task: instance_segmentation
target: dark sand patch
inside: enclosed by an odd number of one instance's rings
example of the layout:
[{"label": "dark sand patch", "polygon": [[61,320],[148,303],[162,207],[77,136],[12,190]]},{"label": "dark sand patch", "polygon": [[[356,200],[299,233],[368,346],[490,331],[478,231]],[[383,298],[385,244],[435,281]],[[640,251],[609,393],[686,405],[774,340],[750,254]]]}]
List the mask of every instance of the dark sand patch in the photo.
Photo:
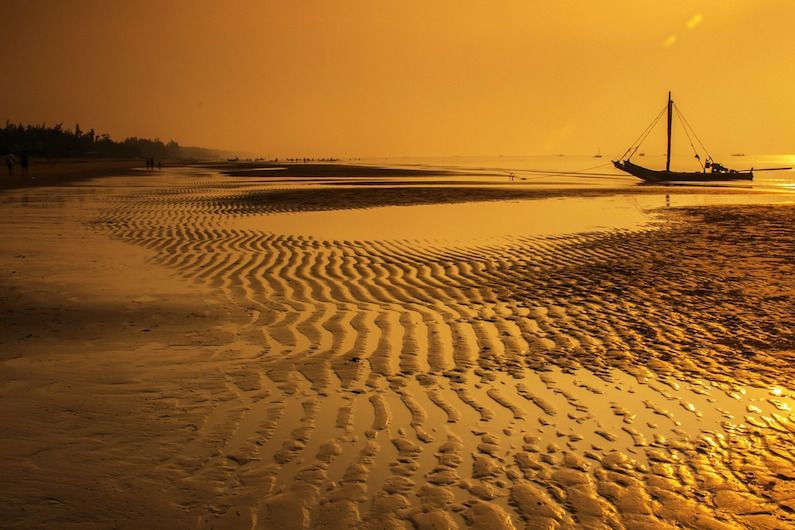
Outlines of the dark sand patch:
[{"label": "dark sand patch", "polygon": [[87,179],[114,176],[133,175],[139,173],[143,174],[144,159],[70,159],[46,160],[33,158],[30,161],[27,175],[23,174],[20,166],[15,167],[13,175],[8,175],[4,167],[0,183],[0,189],[36,187],[68,184]]},{"label": "dark sand patch", "polygon": [[397,185],[342,187],[314,187],[294,189],[265,189],[244,190],[224,196],[207,197],[207,200],[234,214],[248,214],[291,211],[320,211],[370,208],[388,206],[404,206],[489,201],[532,200],[563,198],[581,198],[604,197],[619,195],[699,195],[703,194],[722,195],[736,195],[748,194],[748,190],[719,189],[709,190],[692,187],[668,188],[647,186],[615,189],[584,188],[576,189],[538,189],[498,186],[458,185],[449,183],[442,186],[432,186],[413,184],[409,186]]}]

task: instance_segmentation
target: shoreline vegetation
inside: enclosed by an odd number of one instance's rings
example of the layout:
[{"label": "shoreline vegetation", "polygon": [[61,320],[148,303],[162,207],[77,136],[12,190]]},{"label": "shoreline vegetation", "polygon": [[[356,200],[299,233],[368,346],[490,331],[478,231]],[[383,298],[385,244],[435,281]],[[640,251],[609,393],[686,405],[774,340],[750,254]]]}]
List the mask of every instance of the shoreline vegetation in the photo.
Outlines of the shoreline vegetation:
[{"label": "shoreline vegetation", "polygon": [[237,152],[181,145],[177,141],[134,137],[128,137],[123,140],[115,140],[107,133],[98,133],[92,128],[85,132],[77,122],[71,129],[60,123],[52,125],[14,123],[7,121],[0,131],[0,153],[8,167],[0,178],[0,188],[26,187],[67,183],[88,178],[129,175],[145,166],[150,169],[179,165],[194,165],[219,170],[230,176],[253,176],[273,170],[285,177],[382,177],[446,175],[451,172],[427,169],[409,169],[379,168],[350,164],[338,164],[336,159],[291,159],[268,161],[257,159],[240,160]]},{"label": "shoreline vegetation", "polygon": [[107,133],[98,133],[92,128],[85,132],[77,122],[73,129],[65,128],[62,122],[48,127],[47,123],[37,124],[16,124],[6,121],[4,128],[0,129],[0,152],[4,155],[8,153],[19,155],[24,153],[28,156],[49,159],[70,158],[140,158],[205,160],[218,158],[225,155],[222,151],[199,147],[183,146],[173,140],[165,142],[159,139],[128,137],[123,140],[116,141]]}]

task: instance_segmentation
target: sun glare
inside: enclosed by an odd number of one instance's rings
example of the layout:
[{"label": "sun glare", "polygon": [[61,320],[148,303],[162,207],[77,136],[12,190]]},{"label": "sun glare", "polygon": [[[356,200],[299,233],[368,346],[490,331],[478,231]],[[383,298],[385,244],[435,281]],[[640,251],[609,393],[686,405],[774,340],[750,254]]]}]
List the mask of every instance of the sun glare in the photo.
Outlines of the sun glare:
[{"label": "sun glare", "polygon": [[689,30],[693,30],[694,29],[703,21],[703,17],[700,13],[696,13],[689,19],[686,25]]}]

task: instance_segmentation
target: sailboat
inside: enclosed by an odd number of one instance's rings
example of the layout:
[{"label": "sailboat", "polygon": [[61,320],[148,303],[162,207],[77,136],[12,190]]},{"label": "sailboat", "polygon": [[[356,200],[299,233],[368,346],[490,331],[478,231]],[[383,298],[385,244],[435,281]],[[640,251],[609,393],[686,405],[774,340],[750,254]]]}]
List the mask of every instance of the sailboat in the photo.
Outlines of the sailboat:
[{"label": "sailboat", "polygon": [[[741,180],[753,180],[753,169],[740,171],[728,168],[714,161],[707,152],[706,160],[702,163],[701,158],[693,144],[694,137],[706,152],[705,148],[673,102],[669,90],[667,106],[667,139],[666,162],[665,170],[656,170],[643,167],[632,162],[631,158],[651,131],[666,109],[664,108],[644,132],[639,139],[628,148],[618,161],[612,161],[615,167],[648,183],[675,181],[705,182],[712,181]],[[671,157],[671,143],[672,121],[674,109],[682,122],[687,136],[695,153],[695,157],[703,169],[697,172],[689,172],[671,171],[670,167]]]}]

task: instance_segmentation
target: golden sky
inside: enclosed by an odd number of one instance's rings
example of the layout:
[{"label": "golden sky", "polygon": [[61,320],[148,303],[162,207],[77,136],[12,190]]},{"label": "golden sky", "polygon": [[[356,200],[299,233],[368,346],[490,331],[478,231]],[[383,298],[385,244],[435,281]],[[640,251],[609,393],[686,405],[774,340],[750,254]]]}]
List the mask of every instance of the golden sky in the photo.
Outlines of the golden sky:
[{"label": "golden sky", "polygon": [[75,123],[120,138],[131,135],[177,139],[182,144],[244,150],[267,156],[329,156],[474,155],[568,153],[619,155],[663,106],[669,88],[701,138],[713,152],[795,153],[795,0],[644,0],[378,1],[368,0],[224,1],[0,1],[0,6],[0,120]]}]

